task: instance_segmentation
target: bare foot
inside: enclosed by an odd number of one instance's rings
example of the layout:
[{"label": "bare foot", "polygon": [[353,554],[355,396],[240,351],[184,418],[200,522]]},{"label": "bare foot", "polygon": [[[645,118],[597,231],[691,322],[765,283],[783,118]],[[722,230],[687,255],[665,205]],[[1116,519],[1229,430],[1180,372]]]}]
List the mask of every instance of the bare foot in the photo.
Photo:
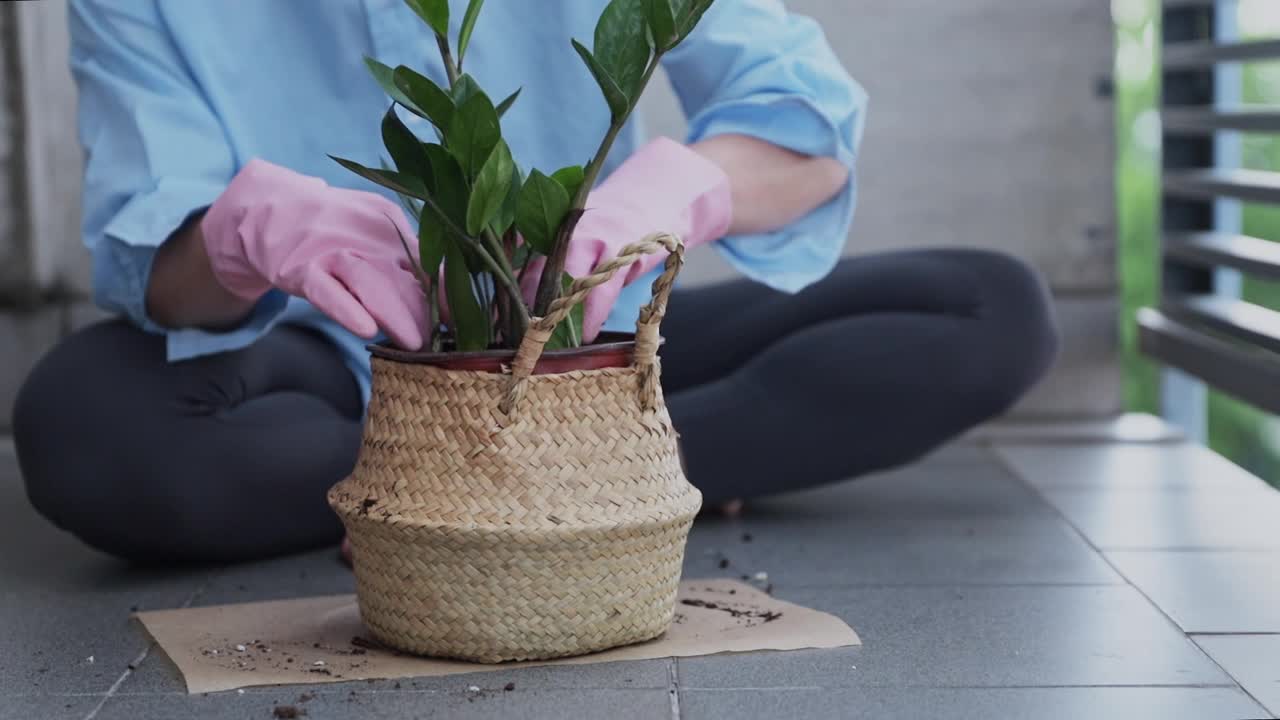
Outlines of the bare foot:
[{"label": "bare foot", "polygon": [[743,514],[745,506],[744,500],[739,499],[734,499],[715,506],[704,506],[699,514],[706,515],[719,515],[723,517],[732,519],[739,517]]},{"label": "bare foot", "polygon": [[352,548],[350,538],[345,535],[340,547],[340,556],[344,563],[349,567],[353,567]]},{"label": "bare foot", "polygon": [[719,510],[722,515],[728,518],[736,518],[742,515],[746,506],[742,499],[733,499],[721,505]]}]

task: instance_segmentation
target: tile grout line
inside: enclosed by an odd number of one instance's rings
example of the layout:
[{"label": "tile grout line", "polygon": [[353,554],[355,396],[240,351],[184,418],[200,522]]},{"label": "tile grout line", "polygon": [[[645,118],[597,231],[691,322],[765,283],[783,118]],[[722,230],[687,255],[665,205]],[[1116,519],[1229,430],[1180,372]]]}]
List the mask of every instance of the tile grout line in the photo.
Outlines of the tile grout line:
[{"label": "tile grout line", "polygon": [[680,720],[681,716],[680,701],[680,692],[678,674],[678,657],[669,658],[668,668],[668,693],[670,704],[670,716],[672,720]]},{"label": "tile grout line", "polygon": [[1185,633],[1192,638],[1201,637],[1225,637],[1242,636],[1246,637],[1269,636],[1273,636],[1280,635],[1280,631],[1196,631]]},{"label": "tile grout line", "polygon": [[[154,640],[150,639],[142,651],[130,662],[122,673],[108,689],[97,704],[87,713],[83,720],[93,720],[109,700],[114,697],[119,689],[123,684],[142,663],[156,645]],[[183,602],[180,607],[186,609],[199,597],[217,575],[217,570],[198,585]]]},{"label": "tile grout line", "polygon": [[1046,503],[1099,557],[1106,564],[1125,581],[1125,585],[1132,588],[1153,608],[1203,656],[1233,682],[1239,691],[1265,709],[1267,706],[1246,689],[1242,683],[1196,642],[1192,634],[1184,630],[1172,616],[1116,566],[1103,550],[1096,545],[1058,506],[1051,502],[1042,490],[1025,478],[999,450],[996,443],[990,443],[985,446],[987,454],[1006,472],[1028,487]]}]

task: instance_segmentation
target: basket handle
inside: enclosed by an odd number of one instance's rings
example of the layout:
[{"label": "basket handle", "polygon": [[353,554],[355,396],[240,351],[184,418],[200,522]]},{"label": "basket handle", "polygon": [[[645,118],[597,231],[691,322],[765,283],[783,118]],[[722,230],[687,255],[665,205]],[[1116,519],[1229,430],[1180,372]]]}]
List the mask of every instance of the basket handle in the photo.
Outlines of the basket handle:
[{"label": "basket handle", "polygon": [[659,330],[675,278],[684,263],[684,244],[676,235],[669,233],[654,233],[637,242],[625,246],[614,258],[601,262],[590,275],[575,280],[566,294],[552,303],[546,316],[533,319],[512,362],[508,387],[498,409],[509,418],[525,394],[530,376],[554,330],[593,289],[609,281],[618,270],[625,268],[645,256],[664,249],[669,252],[663,271],[653,284],[651,301],[641,309],[637,323],[634,357],[635,365],[640,371],[640,398],[643,409],[649,410],[656,407],[660,390],[658,348],[660,341]]}]

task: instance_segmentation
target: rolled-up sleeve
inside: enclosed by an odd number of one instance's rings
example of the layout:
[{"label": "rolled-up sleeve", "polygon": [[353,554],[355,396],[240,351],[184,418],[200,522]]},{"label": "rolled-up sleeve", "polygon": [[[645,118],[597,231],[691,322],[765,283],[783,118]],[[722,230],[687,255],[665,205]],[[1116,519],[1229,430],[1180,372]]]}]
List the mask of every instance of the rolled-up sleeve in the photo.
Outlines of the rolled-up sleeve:
[{"label": "rolled-up sleeve", "polygon": [[665,58],[665,68],[689,119],[689,142],[695,142],[715,135],[746,134],[805,155],[832,157],[850,169],[850,180],[837,196],[808,215],[775,232],[727,237],[715,245],[732,265],[747,276],[784,291],[796,291],[827,274],[840,257],[854,214],[856,194],[855,161],[864,126],[867,98],[863,89],[848,75],[827,42],[820,26],[813,19],[789,13],[779,0],[718,0],[692,35]]},{"label": "rolled-up sleeve", "polygon": [[[92,254],[94,299],[102,308],[125,315],[146,331],[165,332],[148,317],[145,306],[146,291],[156,249],[190,218],[211,204],[229,182],[236,166],[223,127],[212,112],[167,33],[157,5],[151,0],[72,0],[70,13],[71,67],[79,89],[79,130],[86,157],[83,197],[83,241]],[[265,327],[284,306],[284,297],[267,297],[243,327],[228,335],[229,345],[242,345],[257,334],[249,326]]]}]

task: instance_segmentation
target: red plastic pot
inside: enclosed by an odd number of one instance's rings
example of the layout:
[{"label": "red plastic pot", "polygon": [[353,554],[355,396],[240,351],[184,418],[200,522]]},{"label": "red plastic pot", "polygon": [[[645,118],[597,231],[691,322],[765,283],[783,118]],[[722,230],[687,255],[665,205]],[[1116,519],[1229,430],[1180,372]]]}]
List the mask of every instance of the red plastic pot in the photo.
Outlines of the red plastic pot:
[{"label": "red plastic pot", "polygon": [[[578,348],[545,351],[535,366],[533,375],[556,374],[574,371],[627,367],[633,362],[634,348],[634,334],[605,332],[598,337],[596,343]],[[371,345],[368,350],[376,357],[401,363],[430,365],[448,370],[502,373],[504,365],[509,365],[515,356],[515,350],[495,350],[472,352],[411,352],[384,345]]]}]

